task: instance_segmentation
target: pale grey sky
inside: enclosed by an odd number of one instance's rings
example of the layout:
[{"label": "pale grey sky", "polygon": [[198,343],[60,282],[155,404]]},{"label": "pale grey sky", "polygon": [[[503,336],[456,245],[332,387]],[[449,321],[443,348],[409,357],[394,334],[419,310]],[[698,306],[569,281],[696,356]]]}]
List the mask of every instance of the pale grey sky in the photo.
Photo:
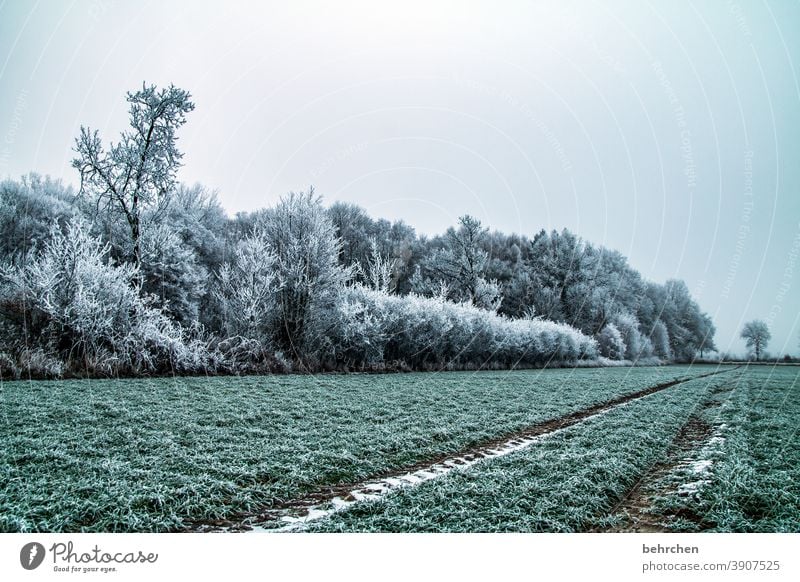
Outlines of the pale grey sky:
[{"label": "pale grey sky", "polygon": [[719,348],[744,351],[737,332],[746,319],[765,318],[774,332],[770,351],[798,353],[800,300],[800,2],[671,1],[557,2],[117,2],[109,0],[28,2],[0,1],[0,177],[38,171],[76,184],[71,148],[81,123],[99,129],[106,140],[115,138],[128,120],[124,93],[147,83],[174,84],[191,91],[197,106],[179,135],[186,162],[180,179],[216,188],[229,213],[270,205],[283,193],[313,185],[327,199],[358,202],[374,216],[404,220],[425,234],[440,232],[466,212],[493,228],[532,235],[541,228],[569,228],[590,241],[620,250],[648,279],[682,278],[716,324]]}]

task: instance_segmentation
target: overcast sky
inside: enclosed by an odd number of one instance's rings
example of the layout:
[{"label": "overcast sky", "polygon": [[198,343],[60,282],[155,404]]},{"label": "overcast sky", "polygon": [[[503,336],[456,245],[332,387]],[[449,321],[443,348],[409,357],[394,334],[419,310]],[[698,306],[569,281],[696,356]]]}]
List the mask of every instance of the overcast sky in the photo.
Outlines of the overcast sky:
[{"label": "overcast sky", "polygon": [[282,2],[236,3],[0,0],[0,177],[17,177],[32,170],[76,184],[71,148],[81,123],[99,129],[105,140],[115,139],[128,120],[124,93],[146,83],[175,84],[190,91],[197,106],[179,135],[186,162],[179,177],[217,190],[228,213],[272,205],[282,193],[314,186],[327,202],[343,200],[362,204],[373,216],[404,220],[423,234],[439,233],[467,212],[494,229],[531,235],[541,229],[568,228],[586,239],[623,252],[648,280],[683,279],[716,324],[719,349],[744,351],[737,332],[748,319],[764,318],[773,330],[772,353],[798,352],[800,293],[800,2],[644,2]]}]

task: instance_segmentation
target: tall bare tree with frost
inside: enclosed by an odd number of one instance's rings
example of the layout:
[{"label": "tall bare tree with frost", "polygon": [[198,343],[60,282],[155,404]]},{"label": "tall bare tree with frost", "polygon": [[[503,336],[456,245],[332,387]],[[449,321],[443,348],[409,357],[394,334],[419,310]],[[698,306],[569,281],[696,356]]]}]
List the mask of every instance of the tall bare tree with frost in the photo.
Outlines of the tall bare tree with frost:
[{"label": "tall bare tree with frost", "polygon": [[104,149],[98,131],[82,126],[74,148],[77,155],[72,164],[80,173],[81,181],[80,192],[94,199],[97,209],[123,218],[130,230],[132,259],[138,270],[142,265],[141,241],[143,212],[165,207],[170,193],[176,185],[176,175],[183,155],[177,148],[176,130],[185,123],[187,113],[195,109],[189,93],[172,85],[160,90],[154,85],[143,85],[141,90],[127,93],[126,98],[130,105],[130,129],[122,132],[118,142],[109,144],[108,150]]}]

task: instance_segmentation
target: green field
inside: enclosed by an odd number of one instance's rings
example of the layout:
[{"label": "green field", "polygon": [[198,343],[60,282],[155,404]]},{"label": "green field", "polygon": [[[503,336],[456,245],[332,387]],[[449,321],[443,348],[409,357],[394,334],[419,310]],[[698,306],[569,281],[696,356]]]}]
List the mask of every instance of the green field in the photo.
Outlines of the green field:
[{"label": "green field", "polygon": [[666,452],[672,437],[711,386],[730,381],[724,375],[689,382],[620,407],[548,437],[536,446],[501,459],[487,461],[467,471],[457,471],[447,476],[390,495],[380,502],[366,503],[309,526],[312,531],[447,531],[451,532],[542,531],[570,532],[583,530],[600,525],[604,516],[647,468]]},{"label": "green field", "polygon": [[[714,371],[710,366],[625,368],[496,372],[459,372],[386,375],[235,377],[2,383],[0,395],[0,424],[4,446],[0,452],[0,531],[176,531],[191,521],[211,521],[266,509],[334,484],[356,482],[444,454],[667,381]],[[640,475],[667,450],[676,431],[702,400],[722,383],[751,387],[728,401],[731,427],[737,415],[767,414],[777,406],[783,420],[779,424],[763,422],[754,438],[792,444],[784,449],[797,459],[796,416],[781,403],[796,393],[798,368],[787,368],[762,378],[768,369],[737,371],[680,384],[591,418],[551,436],[531,448],[391,494],[380,501],[362,503],[329,519],[309,524],[312,529],[418,531],[574,531],[609,522],[606,513]],[[772,529],[798,530],[797,489],[780,519]],[[767,475],[759,481],[760,497],[775,489],[779,477]],[[798,463],[786,458],[780,475],[798,480]],[[747,458],[741,461],[759,475],[764,469]],[[729,494],[709,487],[708,496]],[[741,521],[720,526],[739,528]],[[767,381],[781,390],[764,387]]]}]

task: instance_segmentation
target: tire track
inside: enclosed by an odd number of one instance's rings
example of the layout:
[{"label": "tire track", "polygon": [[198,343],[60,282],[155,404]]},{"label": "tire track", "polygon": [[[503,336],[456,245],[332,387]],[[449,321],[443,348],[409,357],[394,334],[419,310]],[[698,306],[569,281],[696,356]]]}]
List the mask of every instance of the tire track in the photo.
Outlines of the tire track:
[{"label": "tire track", "polygon": [[[227,520],[203,521],[186,521],[185,531],[298,531],[303,529],[307,523],[328,517],[356,503],[379,499],[392,491],[413,486],[445,475],[456,469],[464,469],[484,460],[501,457],[528,448],[543,438],[630,402],[690,381],[734,371],[736,367],[673,380],[596,404],[590,407],[476,444],[455,453],[444,454],[403,468],[393,470],[361,482],[342,484],[321,488],[304,496],[289,500],[258,512],[238,514]],[[277,521],[285,523],[283,527],[267,529],[260,524],[272,524]]]},{"label": "tire track", "polygon": [[[701,517],[684,510],[681,515],[665,514],[652,511],[654,498],[666,495],[691,496],[699,488],[707,483],[708,473],[714,462],[702,457],[702,451],[710,452],[725,441],[724,432],[726,424],[709,424],[700,412],[718,406],[722,403],[714,398],[722,392],[728,392],[731,388],[715,389],[704,399],[677,432],[664,458],[653,464],[604,516],[620,518],[620,522],[613,525],[589,528],[590,533],[663,533],[675,531],[666,526],[665,520],[678,517],[688,518],[699,524],[703,521]],[[695,480],[678,484],[669,481],[679,470],[688,470]]]}]

